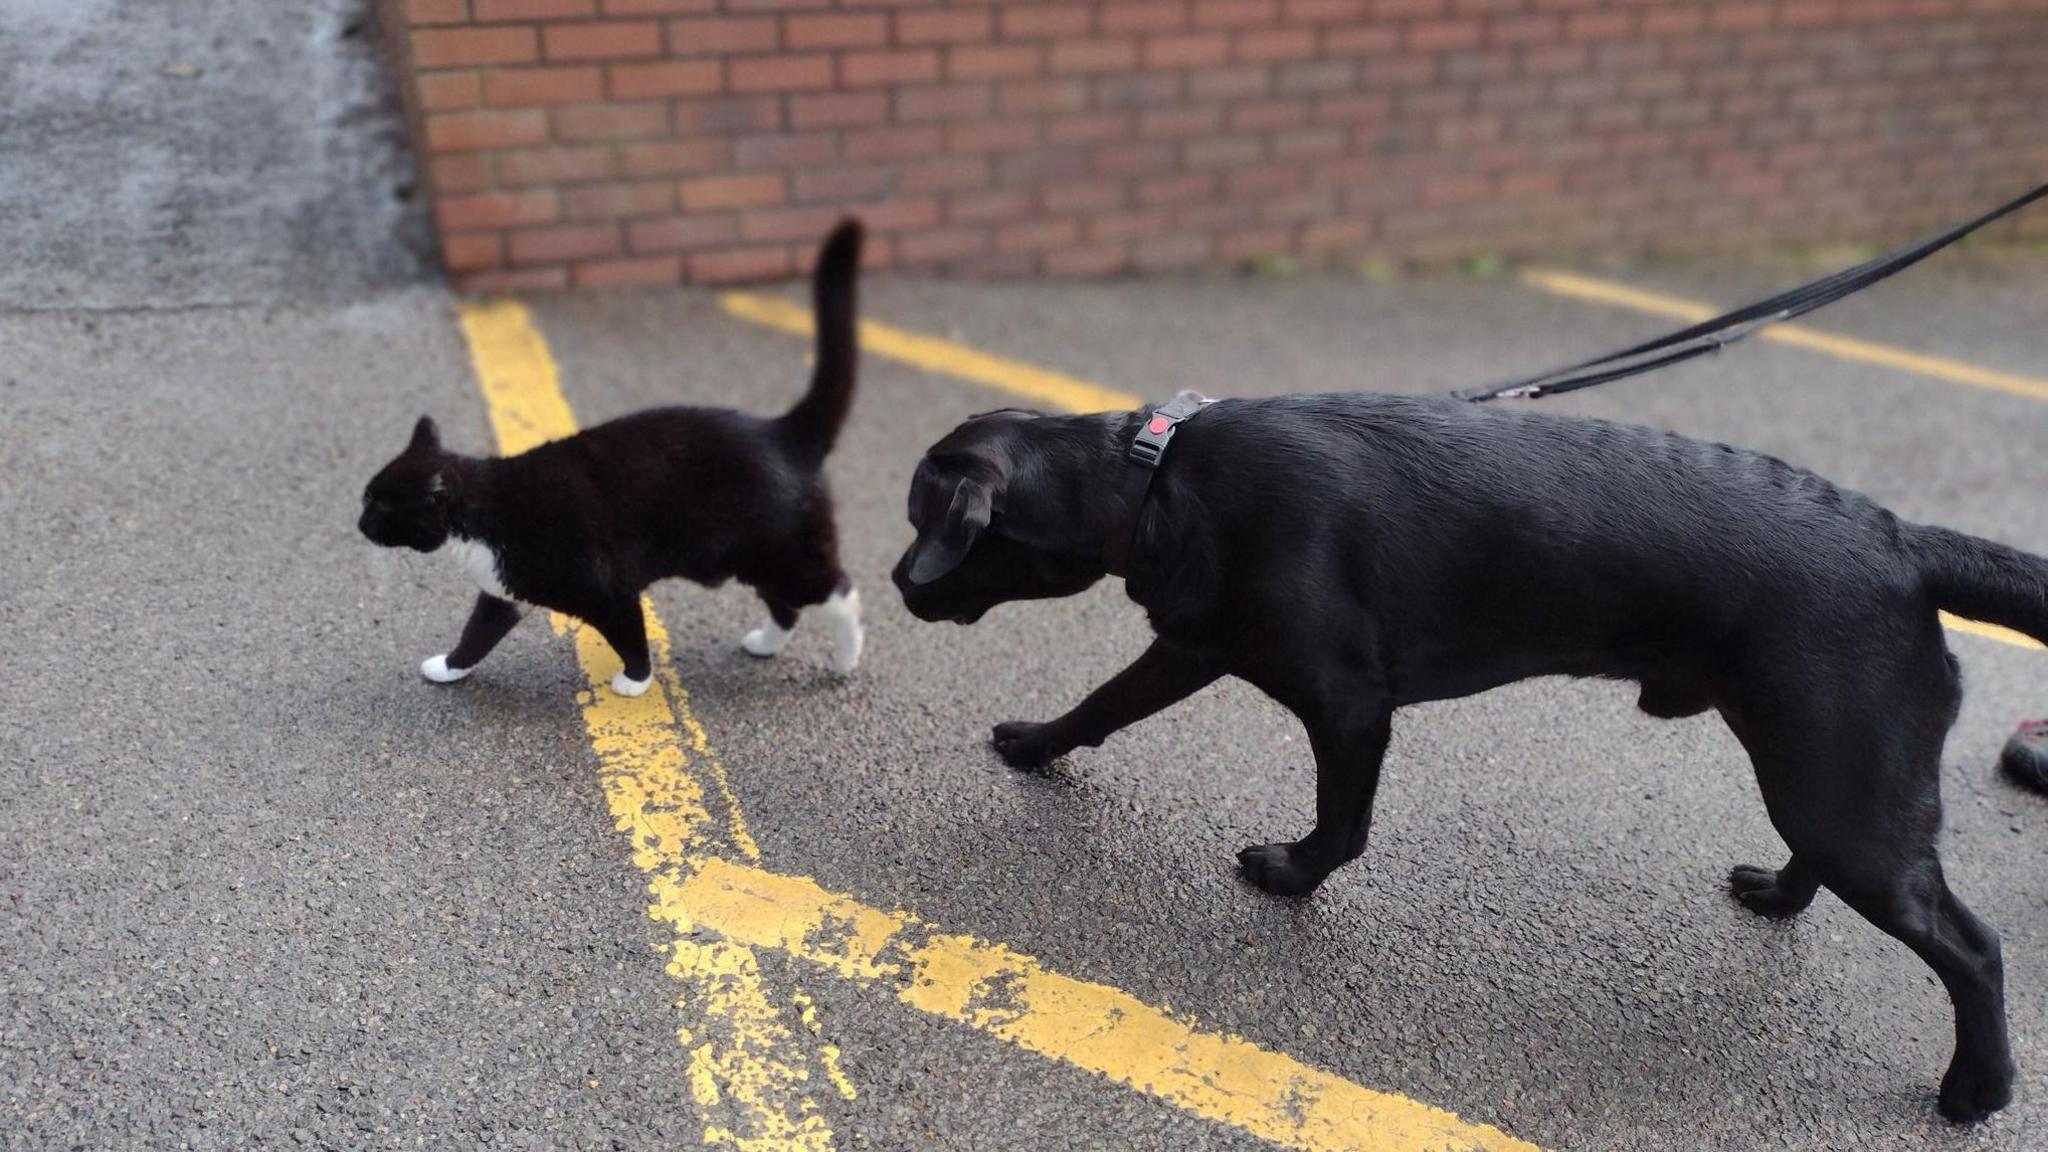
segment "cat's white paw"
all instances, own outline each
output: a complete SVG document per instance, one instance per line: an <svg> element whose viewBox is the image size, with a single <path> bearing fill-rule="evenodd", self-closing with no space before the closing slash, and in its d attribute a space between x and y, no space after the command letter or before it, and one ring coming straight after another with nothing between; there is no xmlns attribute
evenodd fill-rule
<svg viewBox="0 0 2048 1152"><path fill-rule="evenodd" d="M776 656L785 648L792 634L792 630L785 630L771 620L745 635L741 642L742 649L752 656L764 658Z"/></svg>
<svg viewBox="0 0 2048 1152"><path fill-rule="evenodd" d="M618 695L630 698L637 697L645 693L652 683L652 675L643 680L633 680L622 670L611 680L611 690Z"/></svg>
<svg viewBox="0 0 2048 1152"><path fill-rule="evenodd" d="M473 668L453 668L448 665L446 653L427 658L420 666L420 671L427 680L437 683L451 683L462 680L471 674Z"/></svg>
<svg viewBox="0 0 2048 1152"><path fill-rule="evenodd" d="M858 590L850 587L842 593L835 593L820 608L828 621L832 636L832 653L828 664L832 671L841 677L849 674L857 667L864 645L864 632L860 618L860 599Z"/></svg>

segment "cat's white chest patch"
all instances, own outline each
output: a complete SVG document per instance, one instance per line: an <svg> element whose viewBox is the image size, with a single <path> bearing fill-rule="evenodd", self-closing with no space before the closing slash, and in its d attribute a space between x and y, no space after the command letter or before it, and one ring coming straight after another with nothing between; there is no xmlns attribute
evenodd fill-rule
<svg viewBox="0 0 2048 1152"><path fill-rule="evenodd" d="M444 547L484 593L503 599L515 599L503 584L496 552L482 541L451 536Z"/></svg>

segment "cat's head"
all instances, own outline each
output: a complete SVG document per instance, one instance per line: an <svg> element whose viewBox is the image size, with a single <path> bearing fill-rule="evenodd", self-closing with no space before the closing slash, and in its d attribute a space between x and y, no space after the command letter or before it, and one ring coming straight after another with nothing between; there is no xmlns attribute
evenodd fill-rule
<svg viewBox="0 0 2048 1152"><path fill-rule="evenodd" d="M407 447L374 476L364 490L359 529L371 541L385 547L407 547L430 553L443 545L450 534L450 502L446 476L455 458L441 448L437 428L432 418L424 416L417 423Z"/></svg>

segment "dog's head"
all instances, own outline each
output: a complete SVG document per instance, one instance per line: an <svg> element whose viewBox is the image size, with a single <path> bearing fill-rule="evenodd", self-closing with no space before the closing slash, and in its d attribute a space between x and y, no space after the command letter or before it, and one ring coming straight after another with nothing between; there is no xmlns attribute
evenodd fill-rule
<svg viewBox="0 0 2048 1152"><path fill-rule="evenodd" d="M1115 460L1115 416L1052 417L1021 410L1006 410L973 417L931 447L916 468L909 493L908 516L917 536L891 574L910 612L921 619L972 624L995 605L1008 601L1062 597L1084 590L1106 574L1102 545L1114 510L1100 501L1103 460Z"/></svg>
<svg viewBox="0 0 2048 1152"><path fill-rule="evenodd" d="M424 415L417 423L407 447L374 476L365 489L358 528L371 541L385 547L407 547L430 553L445 543L450 533L450 495L447 489L447 475L454 458L441 447L435 422Z"/></svg>

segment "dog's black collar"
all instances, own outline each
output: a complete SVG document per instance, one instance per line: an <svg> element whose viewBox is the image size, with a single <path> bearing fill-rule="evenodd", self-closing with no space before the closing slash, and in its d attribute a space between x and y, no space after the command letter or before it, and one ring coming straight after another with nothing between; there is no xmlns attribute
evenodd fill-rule
<svg viewBox="0 0 2048 1152"><path fill-rule="evenodd" d="M1130 464L1123 486L1124 505L1128 510L1128 520L1112 528L1105 543L1104 555L1107 572L1119 576L1128 576L1128 563L1142 507L1152 480L1178 427L1212 401L1193 391L1184 391L1146 415L1125 454Z"/></svg>

